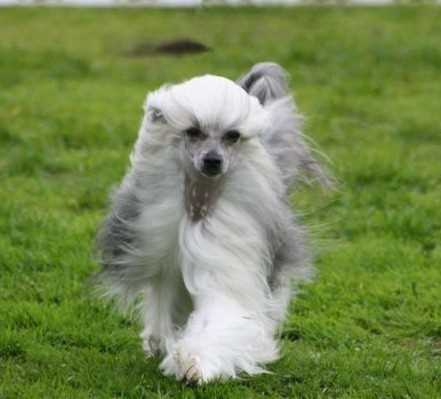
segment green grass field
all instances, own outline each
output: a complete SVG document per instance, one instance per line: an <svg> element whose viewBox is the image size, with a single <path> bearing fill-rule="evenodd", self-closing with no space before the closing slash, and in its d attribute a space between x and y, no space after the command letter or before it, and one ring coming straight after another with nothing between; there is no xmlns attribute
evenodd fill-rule
<svg viewBox="0 0 441 399"><path fill-rule="evenodd" d="M441 7L406 7L402 8L340 8L152 10L0 9L0 398L441 398ZM93 259L93 242L97 226L104 214L109 190L123 175L141 117L141 106L146 92L165 82L174 81L209 72L234 78L262 59L278 61L289 70L299 107L306 114L306 131L333 162L331 168L340 181L339 189L331 193L303 189L293 197L293 205L311 228L317 253L318 279L303 289L283 330L283 358L269 367L273 374L195 388L186 387L159 374L157 361L144 359L138 338L139 326L90 295L86 279L98 268ZM183 57L153 55L129 58L126 51L141 42L152 43L183 36L203 41L212 51Z"/></svg>

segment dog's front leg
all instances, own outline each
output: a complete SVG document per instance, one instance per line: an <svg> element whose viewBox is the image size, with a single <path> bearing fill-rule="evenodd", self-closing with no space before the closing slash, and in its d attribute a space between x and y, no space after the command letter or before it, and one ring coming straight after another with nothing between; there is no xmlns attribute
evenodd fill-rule
<svg viewBox="0 0 441 399"><path fill-rule="evenodd" d="M165 351L166 341L173 339L173 326L171 318L172 310L173 298L164 290L162 281L158 278L153 281L145 290L143 308L142 312L143 316L144 329L140 335L144 352L148 358Z"/></svg>
<svg viewBox="0 0 441 399"><path fill-rule="evenodd" d="M148 357L169 352L170 348L174 347L178 333L184 326L192 309L192 302L182 280L181 276L173 268L165 270L158 276L152 279L145 291L143 307L142 312L143 316L144 328L140 335L142 339L144 352Z"/></svg>
<svg viewBox="0 0 441 399"><path fill-rule="evenodd" d="M260 365L276 359L278 354L277 346L273 338L274 325L262 315L248 309L233 299L228 298L228 294L222 294L210 291L196 295L193 299L194 309L180 338L161 364L162 369L166 375L175 375L177 379L183 379L189 382L202 383L213 379L235 377L239 372L244 371L250 374L255 374L263 371Z"/></svg>

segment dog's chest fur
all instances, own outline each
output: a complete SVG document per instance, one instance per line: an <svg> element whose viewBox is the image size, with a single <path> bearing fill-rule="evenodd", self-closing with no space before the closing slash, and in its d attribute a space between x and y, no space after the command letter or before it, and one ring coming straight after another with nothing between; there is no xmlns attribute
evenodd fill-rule
<svg viewBox="0 0 441 399"><path fill-rule="evenodd" d="M216 205L216 201L221 194L222 187L223 183L223 179L212 179L201 176L197 178L185 177L184 200L185 210L190 220L195 223L200 221L208 216Z"/></svg>
<svg viewBox="0 0 441 399"><path fill-rule="evenodd" d="M176 173L178 178L173 181L156 179L155 184L157 189L155 198L150 191L145 192L146 198L144 202L150 204L143 208L142 215L138 223L139 228L143 233L145 240L142 246L147 256L147 263L157 265L157 272L167 264L171 266L176 265L180 268L179 264L182 258L180 234L189 227L206 229L206 223L209 219L216 218L216 208L223 194L223 187L225 183L222 179L211 179L200 176L196 177L180 176Z"/></svg>

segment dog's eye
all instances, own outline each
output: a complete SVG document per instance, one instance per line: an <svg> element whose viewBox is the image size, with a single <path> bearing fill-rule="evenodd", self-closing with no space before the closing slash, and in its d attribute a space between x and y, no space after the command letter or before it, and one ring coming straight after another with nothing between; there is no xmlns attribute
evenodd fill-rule
<svg viewBox="0 0 441 399"><path fill-rule="evenodd" d="M241 136L239 132L235 130L231 130L227 132L226 132L223 138L224 138L225 141L229 143L235 143L239 140Z"/></svg>
<svg viewBox="0 0 441 399"><path fill-rule="evenodd" d="M186 135L191 139L197 139L202 137L203 135L202 131L199 129L195 127L191 127L185 131Z"/></svg>

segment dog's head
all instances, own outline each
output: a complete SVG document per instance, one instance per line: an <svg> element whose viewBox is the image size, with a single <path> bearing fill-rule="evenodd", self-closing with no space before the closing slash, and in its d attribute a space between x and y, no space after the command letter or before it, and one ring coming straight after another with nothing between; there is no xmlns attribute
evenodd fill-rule
<svg viewBox="0 0 441 399"><path fill-rule="evenodd" d="M187 177L203 177L205 181L212 182L218 178L231 172L239 172L253 169L260 174L279 174L286 187L290 187L296 180L317 181L326 187L332 186L332 181L315 158L301 131L301 119L289 90L287 73L278 65L273 63L262 63L254 65L251 70L236 82L219 76L207 75L191 79L180 84L164 86L148 95L145 107L145 116L132 160L149 158L153 167L166 168L170 174L176 173L176 167L184 172ZM173 167L168 169L167 162ZM243 178L244 183L250 179Z"/></svg>
<svg viewBox="0 0 441 399"><path fill-rule="evenodd" d="M176 150L177 155L176 159L187 174L212 178L216 178L228 173L246 153L249 142L258 137L268 124L267 114L257 98L248 94L242 87L232 81L218 76L207 75L195 78L178 85L166 86L152 93L148 96L145 108L146 115L143 134L147 135L149 142L153 141L159 146L163 145L170 146Z"/></svg>

